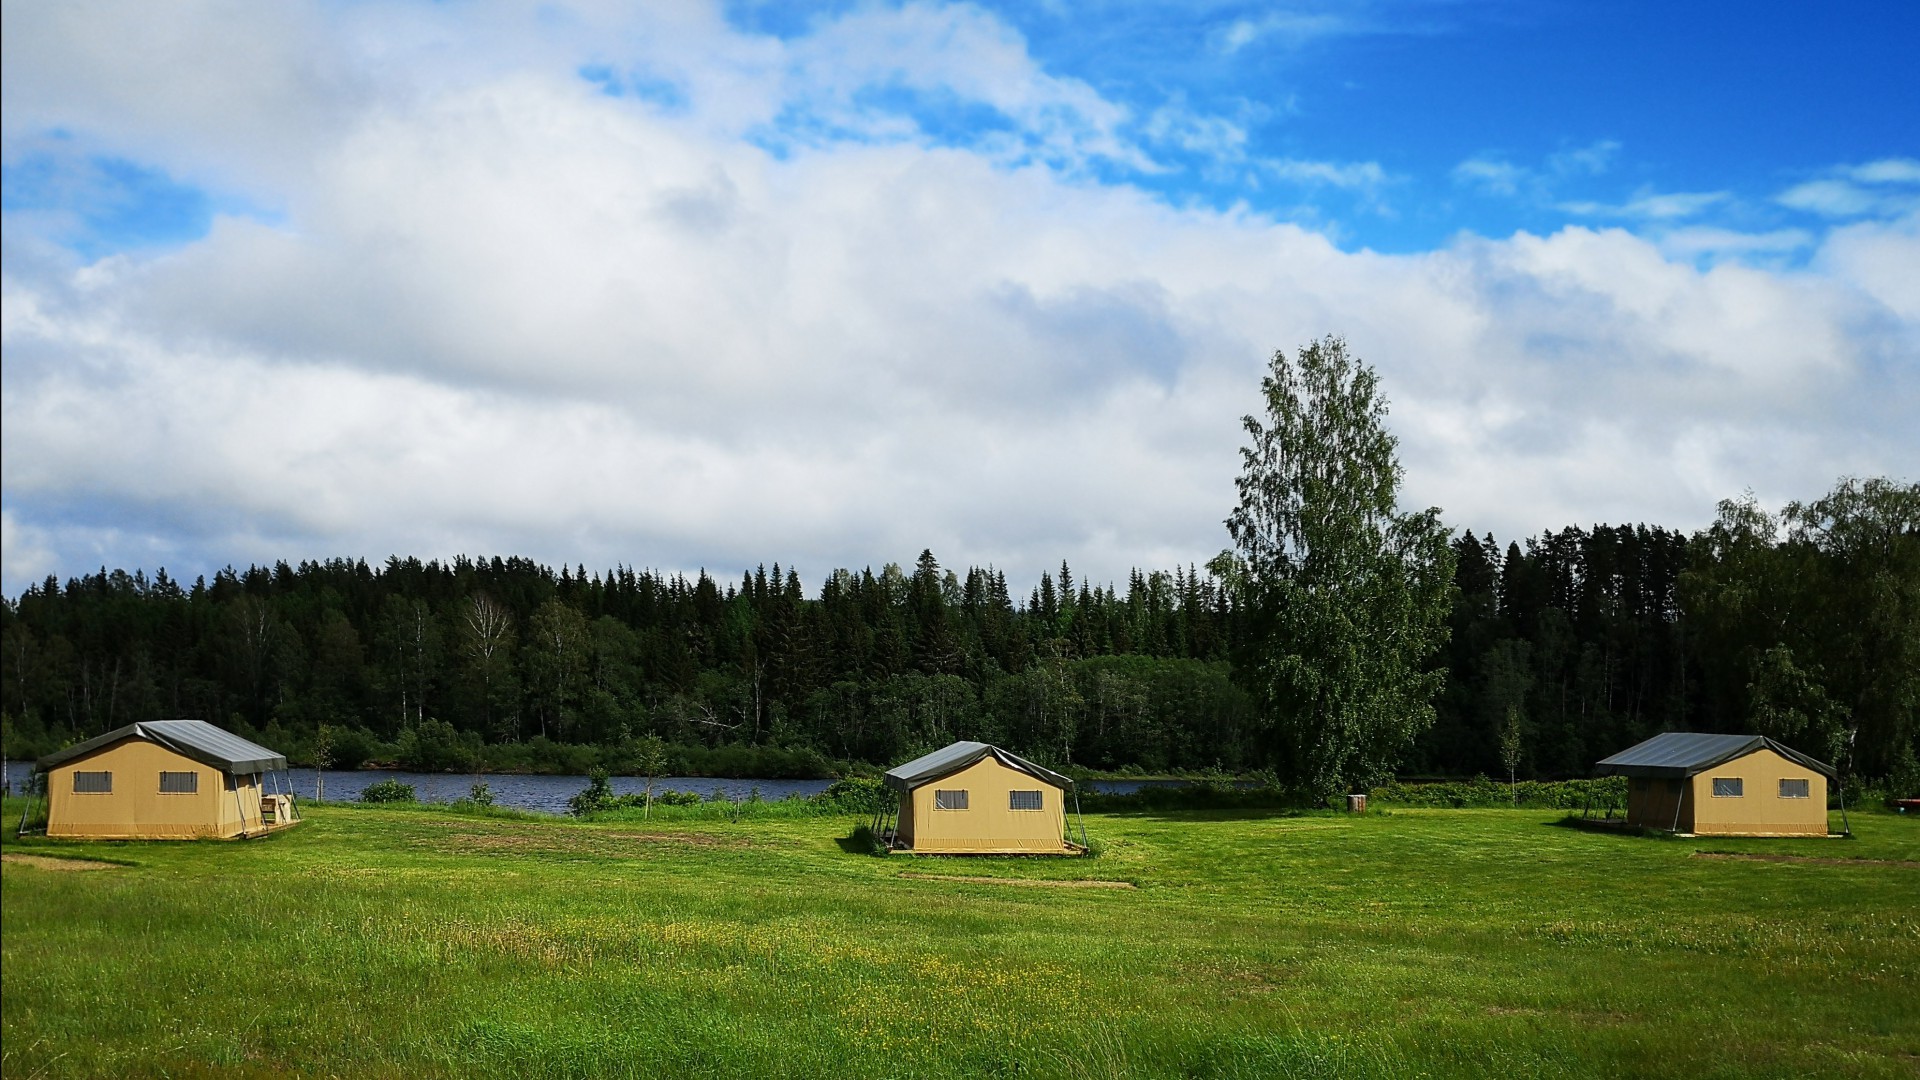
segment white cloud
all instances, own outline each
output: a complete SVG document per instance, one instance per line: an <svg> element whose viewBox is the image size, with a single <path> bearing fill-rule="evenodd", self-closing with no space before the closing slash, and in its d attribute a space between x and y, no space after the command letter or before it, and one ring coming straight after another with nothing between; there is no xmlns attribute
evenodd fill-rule
<svg viewBox="0 0 1920 1080"><path fill-rule="evenodd" d="M298 170L203 151L287 207L283 227L224 217L206 238L166 255L78 265L7 229L1 319L0 467L9 594L46 572L164 560L177 575L248 559L514 552L554 561L726 569L777 558L816 580L831 567L908 559L928 545L948 564L994 561L1019 579L1067 557L1096 580L1123 579L1128 566L1203 560L1223 545L1240 429L1267 353L1337 331L1384 374L1409 473L1407 500L1502 537L1594 519L1698 524L1724 495L1809 496L1843 472L1882 473L1920 458L1916 409L1914 229L1879 223L1808 239L1810 268L1699 267L1653 240L1610 228L1461 241L1426 255L1343 254L1321 235L1244 210L1178 209L1130 187L1092 182L1075 165L1119 120L1074 87L1038 81L1022 50L965 10L945 21L911 8L897 20L820 27L821 45L772 43L690 17L645 26L682 53L685 109L605 97L573 74L584 51L613 52L645 34L597 27L562 63L513 65L479 50L431 63L449 32L426 20L392 78L406 89L314 104L331 121L288 135ZM882 37L1017 117L1034 139L1064 139L1054 157L872 137L797 142L776 155L745 137L796 99L820 114L862 106L832 61ZM132 136L51 90L16 106L9 82L8 125L69 126L106 146ZM1377 163L1291 162L1299 180L1362 187L1387 181ZM194 96L142 116L171 132L209 132L210 101ZM483 35L548 48L537 24L509 10ZM168 150L190 171L202 154L186 133ZM938 58L942 31L978 69ZM367 66L317 55L318 71Z"/></svg>
<svg viewBox="0 0 1920 1080"><path fill-rule="evenodd" d="M1777 201L1790 208L1830 217L1847 217L1863 215L1876 209L1880 201L1877 194L1842 180L1817 180L1797 185L1780 194Z"/></svg>
<svg viewBox="0 0 1920 1080"><path fill-rule="evenodd" d="M1348 18L1326 14L1276 11L1254 19L1238 19L1227 26L1220 36L1219 42L1222 53L1233 54L1257 42L1272 40L1288 47L1296 47L1310 41L1331 36L1360 32L1364 27Z"/></svg>
<svg viewBox="0 0 1920 1080"><path fill-rule="evenodd" d="M11 510L0 508L0 577L5 578L7 595L14 595L28 584L38 582L48 574L60 569L72 570L75 564L70 561L64 567L58 554L54 551L44 530L20 524Z"/></svg>
<svg viewBox="0 0 1920 1080"><path fill-rule="evenodd" d="M1714 258L1742 258L1791 255L1811 249L1816 241L1814 234L1804 229L1781 229L1755 233L1710 226L1693 225L1674 228L1656 235L1655 239L1661 251L1671 257L1683 259Z"/></svg>
<svg viewBox="0 0 1920 1080"><path fill-rule="evenodd" d="M1732 199L1728 192L1678 192L1664 193L1642 190L1626 203L1615 205L1587 201L1562 203L1560 208L1582 216L1607 217L1662 222L1697 216L1708 209L1728 202Z"/></svg>
<svg viewBox="0 0 1920 1080"><path fill-rule="evenodd" d="M1622 144L1613 140L1598 140L1586 146L1558 152L1548 158L1548 170L1558 176L1599 175L1608 171Z"/></svg>
<svg viewBox="0 0 1920 1080"><path fill-rule="evenodd" d="M1531 177L1529 171L1504 160L1475 157L1462 162L1451 171L1454 183L1492 195L1507 196L1516 194Z"/></svg>
<svg viewBox="0 0 1920 1080"><path fill-rule="evenodd" d="M1884 159L1855 166L1841 166L1828 170L1829 176L1797 184L1778 195L1775 201L1790 208L1829 218L1851 218L1869 216L1891 217L1920 210L1920 162L1909 159Z"/></svg>
<svg viewBox="0 0 1920 1080"><path fill-rule="evenodd" d="M1862 183L1875 184L1920 184L1920 160L1896 158L1866 163L1847 170L1852 179Z"/></svg>
<svg viewBox="0 0 1920 1080"><path fill-rule="evenodd" d="M1388 182L1389 176L1377 162L1335 162L1289 159L1278 159L1261 162L1267 171L1278 178L1293 183L1311 185L1323 185L1347 189L1374 190Z"/></svg>

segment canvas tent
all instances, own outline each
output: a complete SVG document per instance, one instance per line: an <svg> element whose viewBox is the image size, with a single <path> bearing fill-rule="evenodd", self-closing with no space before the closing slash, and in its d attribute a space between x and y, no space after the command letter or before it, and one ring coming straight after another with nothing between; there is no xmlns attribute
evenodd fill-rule
<svg viewBox="0 0 1920 1080"><path fill-rule="evenodd" d="M1658 735L1600 761L1595 768L1599 774L1628 777L1627 823L1686 834L1737 836L1827 835L1828 782L1837 778L1832 767L1764 736L1675 732Z"/></svg>
<svg viewBox="0 0 1920 1080"><path fill-rule="evenodd" d="M39 759L35 770L46 775L47 835L54 837L115 839L171 839L256 836L299 821L290 793L279 791L279 775L288 767L284 756L202 720L137 722Z"/></svg>
<svg viewBox="0 0 1920 1080"><path fill-rule="evenodd" d="M1073 780L987 743L961 741L888 770L883 781L897 796L897 807L878 816L874 830L888 850L946 854L1078 854L1085 851L1084 823L1081 827L1081 843L1073 843L1067 836L1066 804Z"/></svg>

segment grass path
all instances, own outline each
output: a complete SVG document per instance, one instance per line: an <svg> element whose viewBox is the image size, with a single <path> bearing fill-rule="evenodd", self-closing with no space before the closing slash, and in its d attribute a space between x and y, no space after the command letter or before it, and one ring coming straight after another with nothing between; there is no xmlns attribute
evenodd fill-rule
<svg viewBox="0 0 1920 1080"><path fill-rule="evenodd" d="M1646 840L1558 828L1544 811L1399 811L1362 817L1199 813L1088 818L1106 853L1096 860L874 858L841 850L852 819L583 823L460 816L441 809L314 807L299 829L248 843L77 844L7 838L0 890L0 1074L28 1075L649 1076L1809 1076L1916 1077L1920 1064L1920 820L1856 814L1857 840ZM63 874L13 856L125 862L115 873ZM1007 883L1091 881L1135 887L1006 888Z"/></svg>

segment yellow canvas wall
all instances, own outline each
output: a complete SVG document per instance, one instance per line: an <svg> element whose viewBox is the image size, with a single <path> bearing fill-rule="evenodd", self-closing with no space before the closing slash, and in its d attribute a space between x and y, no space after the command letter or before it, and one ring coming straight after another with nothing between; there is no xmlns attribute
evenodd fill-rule
<svg viewBox="0 0 1920 1080"><path fill-rule="evenodd" d="M1826 776L1762 748L1736 760L1705 771L1691 778L1688 800L1692 808L1693 832L1700 835L1748 836L1801 835L1826 835L1828 828ZM1716 797L1712 794L1714 778L1742 778L1743 794L1739 797ZM1780 798L1780 779L1808 779L1808 798Z"/></svg>
<svg viewBox="0 0 1920 1080"><path fill-rule="evenodd" d="M1065 850L1064 791L1023 772L1009 768L990 756L950 776L923 784L902 799L899 838L915 852L946 853L1057 853ZM968 790L968 810L935 810L936 790ZM1041 810L1011 810L1010 791L1041 791Z"/></svg>
<svg viewBox="0 0 1920 1080"><path fill-rule="evenodd" d="M54 837L120 839L226 837L260 829L258 779L239 776L239 792L228 790L225 773L142 739L130 738L76 760L64 763L48 771L48 835ZM112 792L103 794L74 792L74 772L112 772ZM196 772L198 792L188 794L159 792L162 772Z"/></svg>

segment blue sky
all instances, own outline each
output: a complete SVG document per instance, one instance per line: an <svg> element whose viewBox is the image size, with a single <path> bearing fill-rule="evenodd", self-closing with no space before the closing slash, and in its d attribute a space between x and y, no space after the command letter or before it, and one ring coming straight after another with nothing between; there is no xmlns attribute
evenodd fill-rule
<svg viewBox="0 0 1920 1080"><path fill-rule="evenodd" d="M1572 220L1612 223L1648 218L1647 197L1687 193L1719 197L1688 217L1753 227L1788 227L1821 215L1776 201L1782 190L1826 177L1833 164L1911 154L1920 144L1920 80L1912 77L1912 44L1920 39L1920 7L1908 4L1627 4L1414 2L1289 5L985 5L1022 35L1035 60L1050 73L1079 80L1132 111L1137 132L1168 106L1226 126L1210 141L1200 129L1185 132L1201 145L1183 148L1178 130L1152 142L1161 171L1103 170L1174 199L1234 205L1331 225L1343 244L1399 252L1431 249L1462 229L1488 236L1550 230ZM743 27L792 39L854 5L738 4L729 13ZM938 107L915 111L926 129L960 145L1005 119ZM1325 169L1262 169L1262 161L1323 163Z"/></svg>
<svg viewBox="0 0 1920 1080"><path fill-rule="evenodd" d="M832 568L909 560L928 545L948 564L992 563L1029 578L1066 557L1098 579L1124 580L1128 567L1204 561L1224 544L1239 426L1270 352L1336 332L1384 374L1409 474L1404 500L1503 539L1575 523L1635 520L1698 528L1719 499L1751 489L1769 504L1816 495L1843 474L1913 476L1920 405L1920 83L1902 68L1920 27L1914 5L1374 3L1284 5L349 3L176 7L94 1L5 8L0 267L4 273L3 590L107 564L192 575L233 562L307 557L519 553L558 562L726 571L778 558L816 579Z"/></svg>

